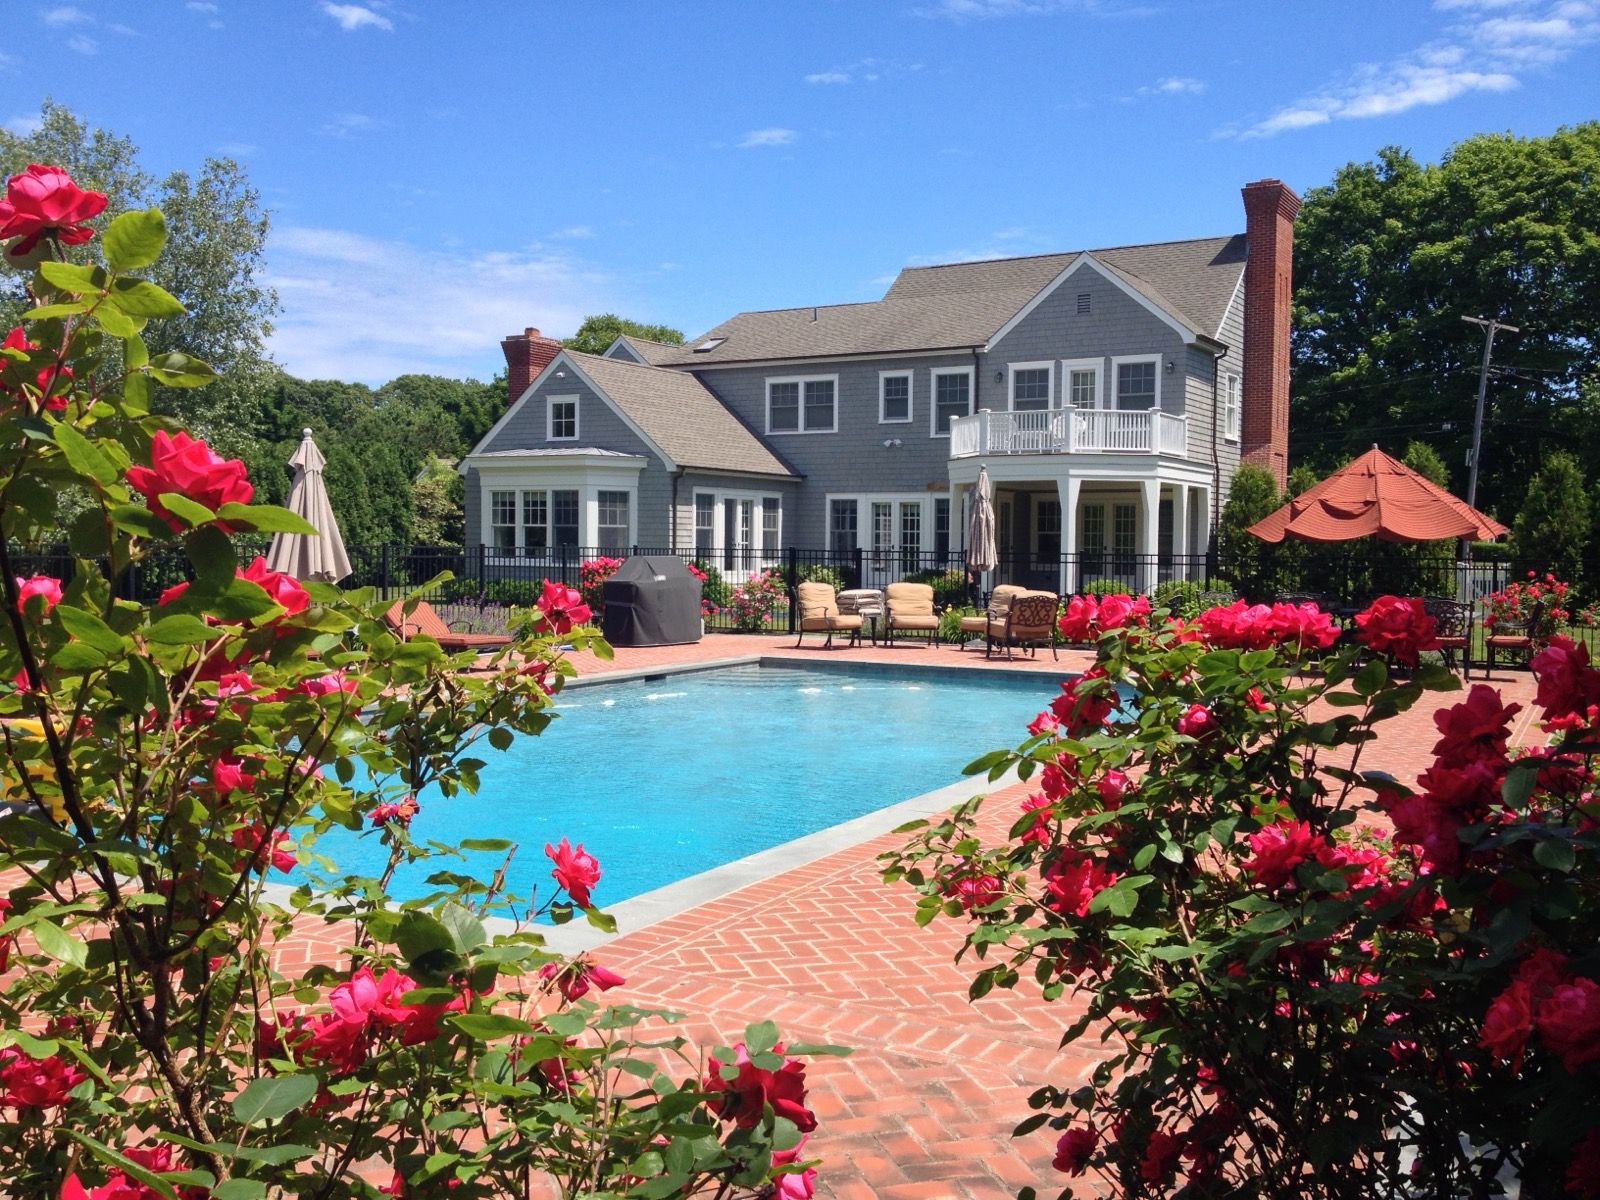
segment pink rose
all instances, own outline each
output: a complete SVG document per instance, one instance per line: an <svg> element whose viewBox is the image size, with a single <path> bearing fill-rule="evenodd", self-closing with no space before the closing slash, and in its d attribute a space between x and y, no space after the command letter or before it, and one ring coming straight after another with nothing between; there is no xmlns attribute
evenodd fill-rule
<svg viewBox="0 0 1600 1200"><path fill-rule="evenodd" d="M25 616L28 611L28 603L35 596L43 597L42 613L47 614L63 599L63 592L59 578L36 574L26 579L16 578L18 593L18 608Z"/></svg>
<svg viewBox="0 0 1600 1200"><path fill-rule="evenodd" d="M591 609L582 599L581 594L576 590L546 579L541 596L535 601L535 605L543 615L552 632L557 635L566 635L576 625L588 622L592 615Z"/></svg>
<svg viewBox="0 0 1600 1200"><path fill-rule="evenodd" d="M1313 603L1306 602L1298 605L1283 603L1273 605L1263 623L1275 641L1302 649L1312 648L1327 649L1333 646L1340 638L1340 629L1329 614L1323 612Z"/></svg>
<svg viewBox="0 0 1600 1200"><path fill-rule="evenodd" d="M152 439L152 466L132 466L125 472L129 485L144 495L150 511L165 520L174 531L181 532L186 526L166 510L158 498L162 494L177 493L213 511L229 501L248 505L253 496L253 486L247 481L245 464L239 459L222 459L202 440L192 438L183 431L171 436L163 430L155 433ZM231 527L225 522L217 522L223 532L231 532Z"/></svg>
<svg viewBox="0 0 1600 1200"><path fill-rule="evenodd" d="M41 1109L59 1107L67 1103L69 1092L86 1078L87 1074L56 1055L38 1059L17 1048L0 1049L0 1108L10 1106L19 1110L27 1108Z"/></svg>
<svg viewBox="0 0 1600 1200"><path fill-rule="evenodd" d="M1111 769L1096 783L1097 791L1106 810L1111 811L1117 810L1127 796L1136 786L1131 778L1124 772L1118 769Z"/></svg>
<svg viewBox="0 0 1600 1200"><path fill-rule="evenodd" d="M1357 638L1376 653L1392 655L1396 661L1411 666L1417 666L1419 651L1438 648L1435 619L1427 613L1421 598L1409 598L1386 595L1378 598L1365 610L1356 614Z"/></svg>
<svg viewBox="0 0 1600 1200"><path fill-rule="evenodd" d="M242 871L253 869L264 871L268 863L281 872L288 873L296 865L297 859L285 846L289 836L285 830L276 830L268 838L266 829L257 822L250 822L234 830L231 836L231 841L234 847L247 853L235 865L235 870Z"/></svg>
<svg viewBox="0 0 1600 1200"><path fill-rule="evenodd" d="M1209 708L1202 704L1197 703L1191 705L1183 716L1179 718L1175 725L1176 732L1199 740L1203 740L1216 732L1217 726L1214 716Z"/></svg>
<svg viewBox="0 0 1600 1200"><path fill-rule="evenodd" d="M42 237L49 237L67 245L81 244L92 238L94 231L86 222L103 211L108 203L106 194L79 188L61 167L32 163L26 171L10 178L5 197L0 203L0 239L21 238L7 252L15 256L28 255Z"/></svg>
<svg viewBox="0 0 1600 1200"><path fill-rule="evenodd" d="M10 387L0 384L0 393L26 399L28 395L26 385L30 371L35 386L47 409L57 412L64 411L69 405L68 389L60 385L72 381L73 373L71 367L59 366L48 357L35 371L30 363L26 369L20 366L13 368L16 386ZM18 350L31 355L42 349L29 340L23 327L13 327L0 345L0 349ZM0 372L12 367L9 359L0 358Z"/></svg>
<svg viewBox="0 0 1600 1200"><path fill-rule="evenodd" d="M1043 880L1048 898L1044 900L1044 906L1062 915L1085 917L1095 896L1116 882L1120 876L1100 863L1079 852L1068 849L1044 871Z"/></svg>
<svg viewBox="0 0 1600 1200"><path fill-rule="evenodd" d="M775 1115L790 1120L803 1134L814 1130L817 1123L815 1115L806 1107L805 1066L799 1059L788 1059L776 1070L761 1068L752 1063L743 1042L734 1046L736 1075L732 1080L723 1079L720 1070L722 1063L713 1056L703 1087L713 1095L706 1102L708 1108L723 1120L731 1120L739 1128L751 1128L761 1120L767 1105L771 1105ZM775 1054L783 1055L783 1046L781 1042L772 1049Z"/></svg>
<svg viewBox="0 0 1600 1200"><path fill-rule="evenodd" d="M625 978L599 964L581 958L568 963L547 963L539 970L539 977L544 980L554 980L559 991L569 1001L579 999L592 989L603 992L626 983Z"/></svg>
<svg viewBox="0 0 1600 1200"><path fill-rule="evenodd" d="M368 813L368 817L373 825L382 825L391 822L396 822L407 826L421 808L413 795L408 794L399 801L379 803Z"/></svg>
<svg viewBox="0 0 1600 1200"><path fill-rule="evenodd" d="M1058 620L1058 629L1068 642L1081 643L1095 640L1095 624L1099 605L1093 596L1077 595L1069 599L1062 615Z"/></svg>
<svg viewBox="0 0 1600 1200"><path fill-rule="evenodd" d="M551 873L558 886L565 891L579 907L589 908L592 888L599 882L602 871L597 859L585 851L582 843L573 848L565 836L557 846L546 844L545 851L555 865Z"/></svg>
<svg viewBox="0 0 1600 1200"><path fill-rule="evenodd" d="M1324 839L1312 832L1308 822L1281 820L1253 834L1247 840L1254 854L1243 865L1243 870L1252 875L1261 886L1269 890L1276 890L1292 880L1295 868L1317 855L1318 850L1327 847Z"/></svg>
<svg viewBox="0 0 1600 1200"><path fill-rule="evenodd" d="M1074 1176L1081 1175L1085 1170L1098 1142L1098 1133L1090 1126L1074 1126L1067 1129L1057 1141L1055 1156L1051 1163L1054 1169Z"/></svg>
<svg viewBox="0 0 1600 1200"><path fill-rule="evenodd" d="M285 573L269 569L264 557L258 555L247 567L237 573L238 577L257 584L263 588L274 601L286 610L285 615L292 616L304 611L310 604L310 596L296 579ZM350 687L339 690L353 690L353 682Z"/></svg>
<svg viewBox="0 0 1600 1200"><path fill-rule="evenodd" d="M773 1200L809 1200L814 1196L817 1171L813 1168L806 1168L800 1171L780 1174L774 1173L771 1177L774 1187ZM800 1161L804 1147L809 1135L804 1134L795 1146L787 1150L774 1150L771 1157L772 1166L776 1168L794 1165Z"/></svg>

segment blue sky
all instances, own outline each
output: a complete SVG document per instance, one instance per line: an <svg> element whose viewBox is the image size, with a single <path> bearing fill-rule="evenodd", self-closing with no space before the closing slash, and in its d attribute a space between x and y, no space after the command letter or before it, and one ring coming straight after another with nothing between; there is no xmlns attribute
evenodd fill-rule
<svg viewBox="0 0 1600 1200"><path fill-rule="evenodd" d="M902 265L1211 235L1241 230L1240 184L1273 175L1301 190L1327 183L1340 165L1395 143L1428 160L1475 131L1539 134L1600 115L1600 0L789 0L785 2L603 3L592 0L148 0L21 4L0 50L0 123L25 130L45 95L134 140L156 173L225 153L244 161L274 220L268 267L283 304L272 352L294 374L378 382L408 370L486 378L501 366L498 339L527 325L569 335L586 313L609 310L697 333L739 310L876 298Z"/></svg>

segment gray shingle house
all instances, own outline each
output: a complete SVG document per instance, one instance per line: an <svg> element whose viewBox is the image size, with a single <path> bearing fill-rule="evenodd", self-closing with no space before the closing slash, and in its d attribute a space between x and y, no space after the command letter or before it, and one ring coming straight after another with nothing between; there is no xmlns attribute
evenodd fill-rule
<svg viewBox="0 0 1600 1200"><path fill-rule="evenodd" d="M734 569L778 561L783 547L862 555L886 579L940 556L961 560L965 505L983 464L994 484L1002 565L997 577L1065 591L1095 574L1122 574L1139 587L1189 573L1208 546L1233 473L1244 460L1286 476L1291 252L1298 197L1276 179L1245 186L1246 231L1230 236L904 269L880 301L740 313L681 347L621 337L601 356L566 351L533 329L506 339L510 408L461 465L467 481L467 539L493 561L546 557L562 546L619 550L639 546L701 556Z"/></svg>

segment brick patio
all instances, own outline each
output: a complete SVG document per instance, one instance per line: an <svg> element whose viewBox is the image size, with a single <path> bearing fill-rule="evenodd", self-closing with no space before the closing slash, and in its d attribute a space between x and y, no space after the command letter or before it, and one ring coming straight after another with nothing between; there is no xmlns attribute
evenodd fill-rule
<svg viewBox="0 0 1600 1200"><path fill-rule="evenodd" d="M1075 1085L1096 1062L1092 1045L1059 1052L1059 1034L1079 1013L1068 1000L1046 1005L1031 988L967 1001L968 970L953 963L965 926L941 920L920 931L913 923L914 894L909 887L885 887L878 878L877 856L903 839L887 833L621 936L595 953L598 959L627 977L626 999L687 1014L680 1030L697 1043L732 1042L748 1022L775 1019L791 1041L838 1043L855 1049L847 1059L820 1058L807 1072L820 1125L808 1147L824 1159L817 1195L845 1200L999 1200L1032 1183L1047 1195L1063 1181L1050 1170L1051 1142L1045 1133L1013 1143L1010 1128L1029 1113L1025 1097L1040 1082ZM985 660L981 653L918 645L826 651L810 641L798 652L784 638L716 634L693 646L619 650L611 663L576 655L581 676L758 654L807 661L870 660L1068 674L1089 665L1088 653L1064 650L1060 659ZM1435 696L1387 724L1381 740L1365 750L1361 765L1410 779L1426 762L1437 735L1431 714L1459 696ZM984 819L991 837L1001 837L1026 789L1015 785L995 792ZM1527 706L1533 687L1526 673L1501 672L1493 682ZM309 930L305 944L285 946L285 966L310 961L323 950ZM1527 737L1530 716L1525 710L1517 740Z"/></svg>

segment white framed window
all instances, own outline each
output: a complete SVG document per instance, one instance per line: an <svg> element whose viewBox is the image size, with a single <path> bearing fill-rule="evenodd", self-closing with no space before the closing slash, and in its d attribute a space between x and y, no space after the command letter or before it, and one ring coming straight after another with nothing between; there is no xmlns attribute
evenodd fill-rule
<svg viewBox="0 0 1600 1200"><path fill-rule="evenodd" d="M1096 409L1104 406L1104 397L1101 383L1102 359L1075 359L1062 361L1063 398L1066 406L1081 410Z"/></svg>
<svg viewBox="0 0 1600 1200"><path fill-rule="evenodd" d="M1053 381L1053 363L1046 361L1013 363L1009 365L1009 403L1012 411L1040 411L1052 408L1054 396Z"/></svg>
<svg viewBox="0 0 1600 1200"><path fill-rule="evenodd" d="M859 545L875 568L916 570L933 547L937 508L931 518L926 506L931 499L923 493L871 493L860 495L830 495L826 497L829 551L836 555L850 555ZM947 539L949 502L947 496L944 502Z"/></svg>
<svg viewBox="0 0 1600 1200"><path fill-rule="evenodd" d="M502 491L498 490L490 492L490 521L491 533L490 544L498 550L515 550L517 543L517 493L513 490Z"/></svg>
<svg viewBox="0 0 1600 1200"><path fill-rule="evenodd" d="M694 547L696 558L703 558L709 560L715 550L716 498L712 493L697 492L694 496Z"/></svg>
<svg viewBox="0 0 1600 1200"><path fill-rule="evenodd" d="M1113 408L1123 410L1151 410L1159 407L1160 356L1113 356L1112 365Z"/></svg>
<svg viewBox="0 0 1600 1200"><path fill-rule="evenodd" d="M1223 434L1225 439L1232 442L1239 442L1241 434L1242 396L1240 376L1228 373L1224 378L1224 385L1222 397L1222 414Z"/></svg>
<svg viewBox="0 0 1600 1200"><path fill-rule="evenodd" d="M551 396L547 403L547 441L576 441L578 437L578 396Z"/></svg>
<svg viewBox="0 0 1600 1200"><path fill-rule="evenodd" d="M762 546L768 557L772 557L781 545L781 506L778 497L763 497L761 502Z"/></svg>
<svg viewBox="0 0 1600 1200"><path fill-rule="evenodd" d="M523 548L529 550L544 550L549 544L548 492L542 490L530 490L522 492L523 522Z"/></svg>
<svg viewBox="0 0 1600 1200"><path fill-rule="evenodd" d="M871 522L872 554L874 565L881 567L888 565L894 544L894 504L890 501L874 501L870 503Z"/></svg>
<svg viewBox="0 0 1600 1200"><path fill-rule="evenodd" d="M859 545L858 534L858 502L854 497L829 499L829 548L831 553L839 556L853 554Z"/></svg>
<svg viewBox="0 0 1600 1200"><path fill-rule="evenodd" d="M831 433L837 430L837 406L838 376L777 377L767 379L767 434Z"/></svg>
<svg viewBox="0 0 1600 1200"><path fill-rule="evenodd" d="M1120 565L1119 569L1125 572L1133 570L1133 561L1137 552L1138 526L1138 505L1134 503L1118 503L1113 506L1112 551Z"/></svg>
<svg viewBox="0 0 1600 1200"><path fill-rule="evenodd" d="M933 548L936 554L942 559L950 555L950 532L951 500L947 497L935 497L934 502L934 525Z"/></svg>
<svg viewBox="0 0 1600 1200"><path fill-rule="evenodd" d="M907 423L912 420L912 371L884 371L879 373L879 424Z"/></svg>
<svg viewBox="0 0 1600 1200"><path fill-rule="evenodd" d="M955 368L931 368L932 398L931 410L932 420L931 437L949 437L951 423L955 418L971 415L974 372L972 367Z"/></svg>
<svg viewBox="0 0 1600 1200"><path fill-rule="evenodd" d="M597 494L597 535L599 548L616 551L623 550L631 544L631 514L630 493L622 490L599 490Z"/></svg>
<svg viewBox="0 0 1600 1200"><path fill-rule="evenodd" d="M776 494L720 490L697 490L694 495L694 547L696 557L715 562L725 571L751 571L767 561L776 561L781 551L781 499Z"/></svg>
<svg viewBox="0 0 1600 1200"><path fill-rule="evenodd" d="M1039 568L1055 567L1060 563L1062 531L1062 511L1060 499L1040 499L1036 502L1034 539L1035 547L1035 562Z"/></svg>

